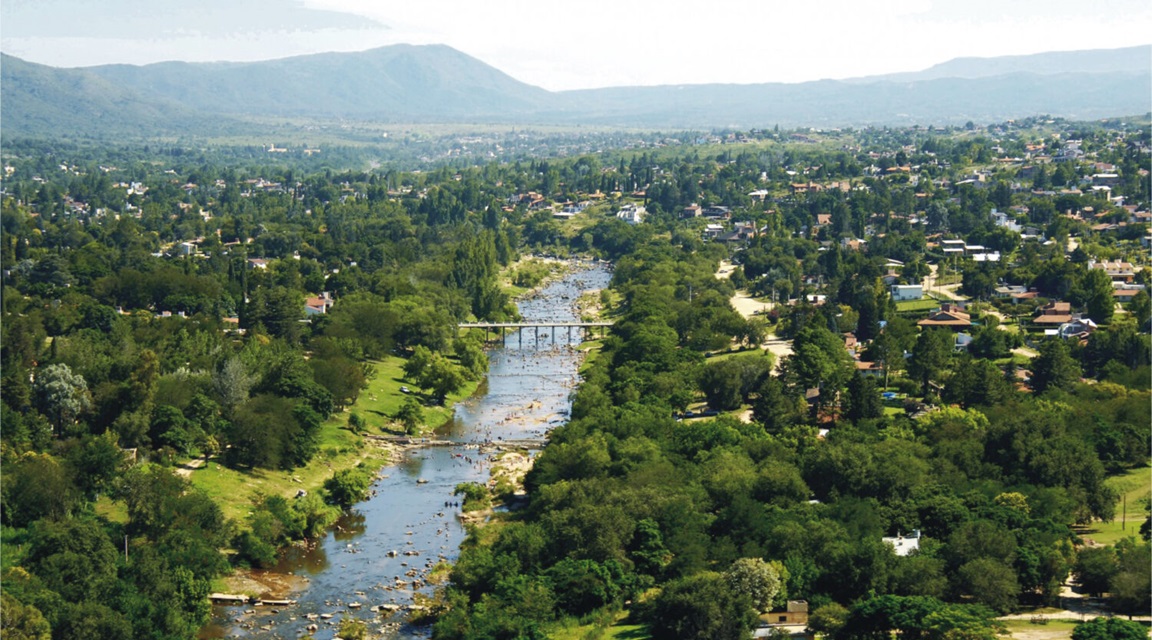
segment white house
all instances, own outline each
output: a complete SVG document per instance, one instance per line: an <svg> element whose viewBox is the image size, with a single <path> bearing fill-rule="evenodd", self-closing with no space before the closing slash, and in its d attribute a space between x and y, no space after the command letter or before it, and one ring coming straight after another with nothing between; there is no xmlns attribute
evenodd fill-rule
<svg viewBox="0 0 1152 640"><path fill-rule="evenodd" d="M616 217L621 219L630 224L638 224L643 221L646 211L645 207L629 203L625 205L621 210L617 212Z"/></svg>
<svg viewBox="0 0 1152 640"><path fill-rule="evenodd" d="M919 530L914 530L911 536L903 536L899 534L895 537L883 537L882 541L894 547L896 556L907 556L919 548L921 533Z"/></svg>
<svg viewBox="0 0 1152 640"><path fill-rule="evenodd" d="M911 285L892 285L890 292L893 301L918 300L923 298L923 286L920 284L915 284Z"/></svg>

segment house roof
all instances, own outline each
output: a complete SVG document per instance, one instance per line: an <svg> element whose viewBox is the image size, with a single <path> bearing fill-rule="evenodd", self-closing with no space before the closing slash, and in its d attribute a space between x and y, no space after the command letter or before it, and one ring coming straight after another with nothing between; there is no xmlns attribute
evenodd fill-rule
<svg viewBox="0 0 1152 640"><path fill-rule="evenodd" d="M1036 324L1048 324L1057 325L1069 322L1073 319L1070 314L1066 315L1048 314L1035 317L1032 321Z"/></svg>
<svg viewBox="0 0 1152 640"><path fill-rule="evenodd" d="M1042 314L1055 315L1071 314L1071 304L1067 302L1053 301L1043 307L1038 311Z"/></svg>
<svg viewBox="0 0 1152 640"><path fill-rule="evenodd" d="M970 315L950 304L946 304L936 311L932 313L925 319L918 322L919 326L943 326L966 327L971 325Z"/></svg>

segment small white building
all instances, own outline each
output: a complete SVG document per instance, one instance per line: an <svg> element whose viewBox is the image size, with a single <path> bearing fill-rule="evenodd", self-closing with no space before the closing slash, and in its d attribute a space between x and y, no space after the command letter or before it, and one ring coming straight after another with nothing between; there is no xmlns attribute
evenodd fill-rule
<svg viewBox="0 0 1152 640"><path fill-rule="evenodd" d="M882 541L893 546L897 556L909 556L913 551L918 550L921 536L920 530L914 530L910 536L903 536L899 534L895 537L883 537Z"/></svg>
<svg viewBox="0 0 1152 640"><path fill-rule="evenodd" d="M617 212L616 217L621 219L628 223L633 225L641 223L646 213L645 207L629 203L625 205L621 210Z"/></svg>
<svg viewBox="0 0 1152 640"><path fill-rule="evenodd" d="M923 286L920 284L915 284L911 285L892 285L890 291L892 300L898 302L908 300L918 300L923 298Z"/></svg>

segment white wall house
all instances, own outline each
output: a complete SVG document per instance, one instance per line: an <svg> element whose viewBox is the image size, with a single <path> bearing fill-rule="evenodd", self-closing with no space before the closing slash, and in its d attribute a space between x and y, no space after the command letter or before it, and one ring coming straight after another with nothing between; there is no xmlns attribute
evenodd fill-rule
<svg viewBox="0 0 1152 640"><path fill-rule="evenodd" d="M918 300L923 298L923 286L920 284L915 284L911 285L892 285L890 292L893 301Z"/></svg>

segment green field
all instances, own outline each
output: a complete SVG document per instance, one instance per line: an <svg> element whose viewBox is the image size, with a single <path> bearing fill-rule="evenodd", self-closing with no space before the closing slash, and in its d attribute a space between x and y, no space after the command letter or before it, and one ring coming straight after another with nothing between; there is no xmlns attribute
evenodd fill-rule
<svg viewBox="0 0 1152 640"><path fill-rule="evenodd" d="M596 624L569 624L550 630L547 636L552 640L643 640L651 637L645 625L629 624L622 623L627 617L627 611L617 615L617 620L610 626L604 627L606 623Z"/></svg>
<svg viewBox="0 0 1152 640"><path fill-rule="evenodd" d="M928 298L924 298L919 300L907 300L896 302L896 308L898 312L905 312L928 311L940 307L940 302L934 299Z"/></svg>
<svg viewBox="0 0 1152 640"><path fill-rule="evenodd" d="M342 415L338 414L334 421L346 424L349 413L358 413L368 424L368 433L396 432L392 418L399 410L406 394L401 391L401 387L407 386L412 394L424 401L424 422L427 428L437 428L452 418L454 404L474 394L479 386L479 381L469 382L462 390L449 396L444 406L430 406L428 395L420 393L418 387L404 379L403 367L405 360L398 357L389 357L379 361L370 361L374 367L375 375L368 383L368 387L362 391L356 403Z"/></svg>
<svg viewBox="0 0 1152 640"><path fill-rule="evenodd" d="M1097 522L1090 525L1080 532L1082 536L1103 544L1113 544L1125 538L1138 535L1140 526L1148 516L1145 509L1152 491L1152 467L1141 467L1110 478L1106 482L1121 497L1117 502L1115 518L1110 522ZM1125 504L1127 514L1124 518Z"/></svg>
<svg viewBox="0 0 1152 640"><path fill-rule="evenodd" d="M1028 638L1034 640L1059 640L1070 639L1073 632L1079 621L1061 620L1050 620L1038 625L1028 620L1017 620L1002 620L1013 638Z"/></svg>
<svg viewBox="0 0 1152 640"><path fill-rule="evenodd" d="M391 418L399 409L405 395L399 387L408 385L416 396L427 402L427 398L403 378L403 358L390 357L372 362L375 372L355 404L342 413L337 413L322 425L318 453L308 465L288 471L277 471L261 469L245 470L232 469L212 459L189 475L192 484L212 497L222 508L226 516L241 522L248 513L253 499L259 494L278 494L289 498L301 489L316 491L335 471L352 467L362 461L381 466L387 462L387 452L365 445L365 439L347 428L349 415L354 412L364 418L367 425L365 433L379 435L399 432ZM425 424L430 430L446 422L452 417L453 404L474 394L481 382L475 380L457 393L449 396L444 406L425 406Z"/></svg>

